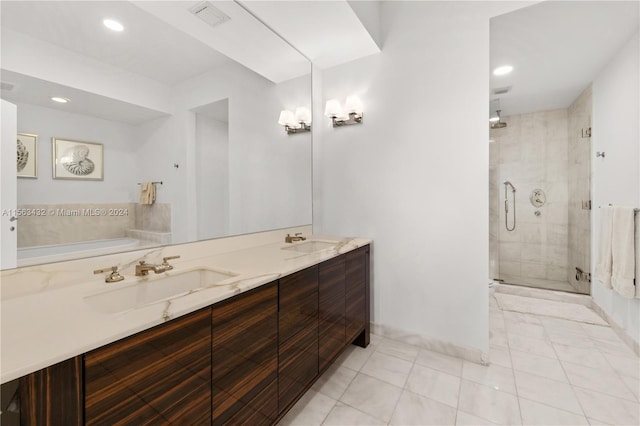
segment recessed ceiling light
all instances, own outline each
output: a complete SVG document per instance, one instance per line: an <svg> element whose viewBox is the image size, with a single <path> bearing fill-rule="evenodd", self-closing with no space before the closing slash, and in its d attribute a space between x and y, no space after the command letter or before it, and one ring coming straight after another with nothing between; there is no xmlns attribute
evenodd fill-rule
<svg viewBox="0 0 640 426"><path fill-rule="evenodd" d="M70 99L62 97L51 97L51 100L55 102L62 103L67 103L71 100Z"/></svg>
<svg viewBox="0 0 640 426"><path fill-rule="evenodd" d="M505 66L501 66L494 69L493 74L497 76L500 76L508 74L513 71L513 66L509 65L503 65Z"/></svg>
<svg viewBox="0 0 640 426"><path fill-rule="evenodd" d="M114 31L120 32L124 30L124 26L120 23L114 20L110 19L103 19L103 24L108 28Z"/></svg>

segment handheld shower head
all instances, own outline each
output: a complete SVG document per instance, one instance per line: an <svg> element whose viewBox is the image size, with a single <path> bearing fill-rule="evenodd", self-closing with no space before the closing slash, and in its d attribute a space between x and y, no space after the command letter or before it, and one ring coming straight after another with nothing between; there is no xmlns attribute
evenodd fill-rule
<svg viewBox="0 0 640 426"><path fill-rule="evenodd" d="M516 192L516 190L513 184L509 181L506 181L503 183L506 187L507 185L511 187L512 191L512 192Z"/></svg>

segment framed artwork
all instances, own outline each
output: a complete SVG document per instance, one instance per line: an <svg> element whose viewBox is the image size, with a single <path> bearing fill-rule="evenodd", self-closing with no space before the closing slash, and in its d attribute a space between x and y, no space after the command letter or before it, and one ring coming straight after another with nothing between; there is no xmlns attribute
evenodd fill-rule
<svg viewBox="0 0 640 426"><path fill-rule="evenodd" d="M103 144L91 142L81 141L59 138L52 138L53 150L53 179L83 180L89 180L102 181L104 177L103 168L104 149Z"/></svg>
<svg viewBox="0 0 640 426"><path fill-rule="evenodd" d="M23 178L37 178L37 140L38 136L33 134L19 133L17 135L17 176Z"/></svg>

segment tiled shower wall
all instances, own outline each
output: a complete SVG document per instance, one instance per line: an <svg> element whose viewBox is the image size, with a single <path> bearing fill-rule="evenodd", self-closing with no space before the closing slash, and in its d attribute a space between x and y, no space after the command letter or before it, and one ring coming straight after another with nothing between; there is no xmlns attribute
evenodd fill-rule
<svg viewBox="0 0 640 426"><path fill-rule="evenodd" d="M76 204L41 204L19 205L18 209L24 212L21 216L17 236L17 244L19 248L45 245L62 244L85 241L119 238L127 236L127 230L150 231L170 236L171 228L171 204L155 204L151 206L141 206L136 203L114 203L96 204L78 203Z"/></svg>
<svg viewBox="0 0 640 426"><path fill-rule="evenodd" d="M491 130L490 163L490 250L492 254L491 272L498 273L492 278L500 278L508 282L558 288L558 282L567 287L568 265L568 111L564 109L547 111L504 117L504 121L509 125L505 128ZM516 229L510 233L505 227L504 194L503 182L509 180L516 188ZM532 189L541 188L546 193L547 203L539 209L533 206L529 199ZM512 218L510 209L509 220L511 226ZM540 216L535 215L536 210L540 210ZM509 200L513 196L509 189Z"/></svg>
<svg viewBox="0 0 640 426"><path fill-rule="evenodd" d="M568 109L569 127L569 154L568 171L569 175L568 246L569 260L568 281L578 293L590 294L590 284L586 276L580 280L576 279L576 267L588 273L590 269L590 211L587 206L590 199L590 163L591 137L583 137L583 129L591 127L592 95L591 85L575 101ZM588 203L583 209L583 202Z"/></svg>

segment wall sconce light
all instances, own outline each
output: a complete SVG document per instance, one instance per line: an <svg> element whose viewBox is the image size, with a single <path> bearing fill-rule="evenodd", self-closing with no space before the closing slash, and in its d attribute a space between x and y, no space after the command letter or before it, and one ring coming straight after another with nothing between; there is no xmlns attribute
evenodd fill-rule
<svg viewBox="0 0 640 426"><path fill-rule="evenodd" d="M363 105L361 100L356 95L352 95L346 98L344 110L337 99L331 99L326 102L325 109L325 115L332 119L333 127L338 127L348 125L361 124L363 121Z"/></svg>
<svg viewBox="0 0 640 426"><path fill-rule="evenodd" d="M291 134L307 132L311 132L311 113L309 109L305 107L297 107L294 115L294 113L288 110L282 110L280 114L278 123L284 127L287 134Z"/></svg>

